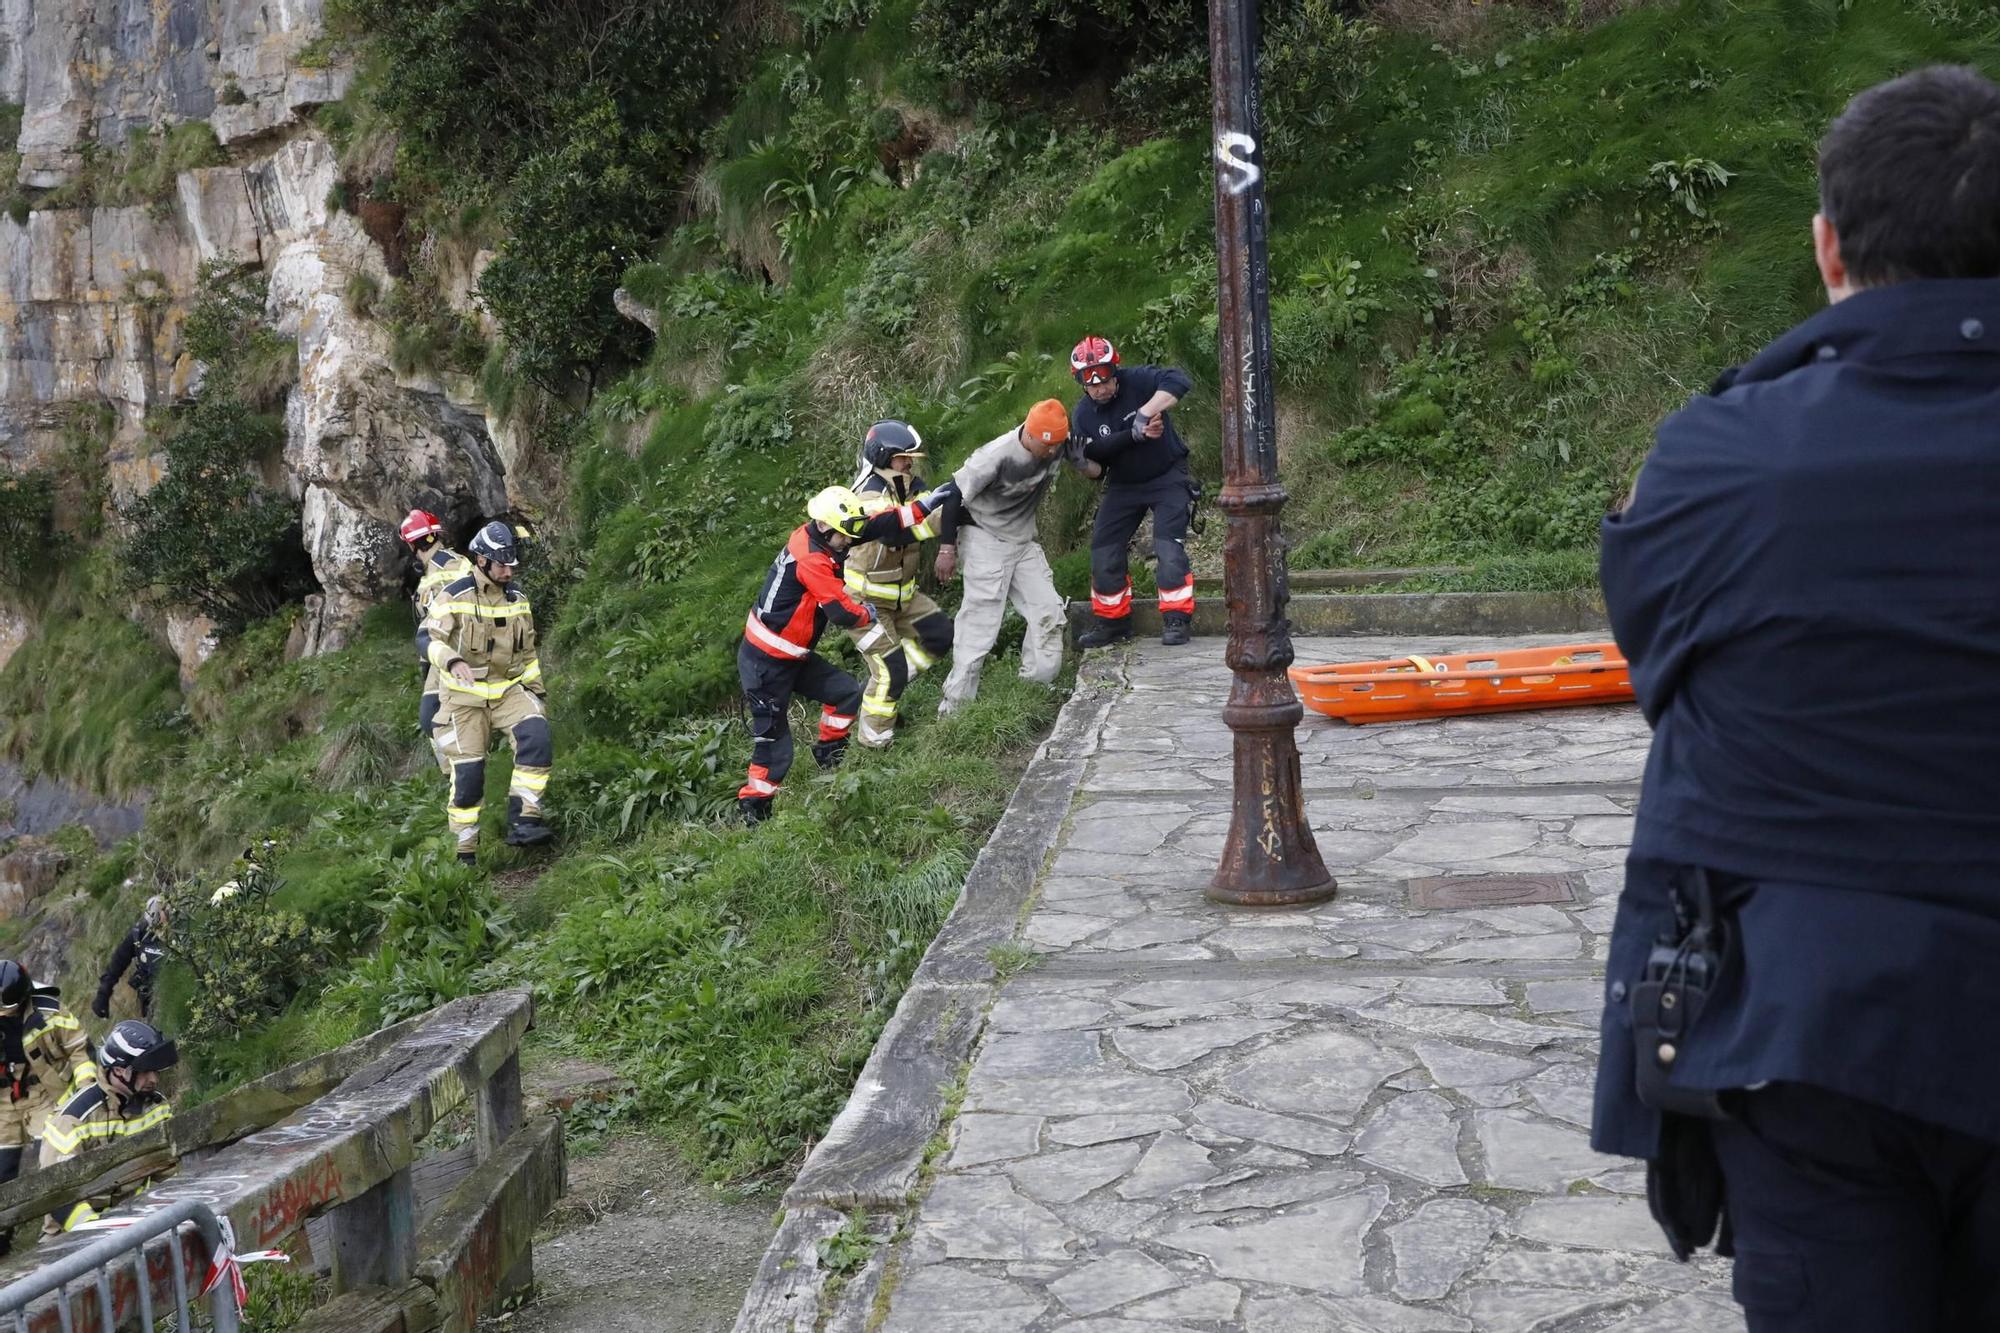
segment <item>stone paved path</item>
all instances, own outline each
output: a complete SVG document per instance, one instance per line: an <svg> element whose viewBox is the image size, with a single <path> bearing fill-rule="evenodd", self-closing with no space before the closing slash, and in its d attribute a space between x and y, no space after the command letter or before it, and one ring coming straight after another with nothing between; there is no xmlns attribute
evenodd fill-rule
<svg viewBox="0 0 2000 1333"><path fill-rule="evenodd" d="M1096 1333L1409 1331L1724 1333L1741 1328L1721 1262L1672 1263L1648 1215L1637 1164L1592 1154L1586 1142L1602 962L1648 734L1634 707L1591 708L1352 729L1308 713L1300 738L1310 819L1342 894L1319 909L1279 912L1221 909L1201 897L1226 831L1231 738L1217 716L1230 679L1212 640L1191 650L1134 649L1125 668L1130 689L1111 706L1024 931L1041 959L1006 984L985 1025L945 1155L896 1252L874 1312L884 1333ZM1407 881L1432 875L1575 871L1575 902L1426 912L1410 905ZM1477 647L1348 639L1300 642L1299 660L1355 660Z"/></svg>

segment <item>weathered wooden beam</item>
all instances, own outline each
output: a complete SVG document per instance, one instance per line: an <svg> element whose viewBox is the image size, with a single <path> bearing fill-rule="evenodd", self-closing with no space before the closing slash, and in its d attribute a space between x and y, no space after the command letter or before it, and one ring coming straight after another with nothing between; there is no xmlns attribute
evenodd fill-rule
<svg viewBox="0 0 2000 1333"><path fill-rule="evenodd" d="M415 1209L410 1168L406 1166L357 1198L347 1201L330 1213L333 1280L337 1291L345 1292L371 1286L400 1286L412 1276L415 1266Z"/></svg>
<svg viewBox="0 0 2000 1333"><path fill-rule="evenodd" d="M508 1293L524 1272L531 1276L532 1239L541 1219L564 1190L567 1170L559 1118L537 1117L508 1139L465 1180L421 1232L416 1245L422 1258L416 1275L436 1291L444 1333L475 1333L480 1316L496 1297Z"/></svg>
<svg viewBox="0 0 2000 1333"><path fill-rule="evenodd" d="M303 1320L292 1326L295 1333L433 1333L439 1326L439 1314L433 1292L421 1282L412 1281L397 1287L367 1287L346 1293L307 1315Z"/></svg>
<svg viewBox="0 0 2000 1333"><path fill-rule="evenodd" d="M518 1130L524 1120L524 1111L519 1056L517 1052L495 1071L482 1087L477 1106L477 1154L480 1161L487 1160L500 1145Z"/></svg>

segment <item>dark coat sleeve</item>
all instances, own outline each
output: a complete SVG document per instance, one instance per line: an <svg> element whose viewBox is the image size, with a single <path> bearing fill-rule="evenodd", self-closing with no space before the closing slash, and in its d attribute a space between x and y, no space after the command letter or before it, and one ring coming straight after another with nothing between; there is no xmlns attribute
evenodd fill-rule
<svg viewBox="0 0 2000 1333"><path fill-rule="evenodd" d="M134 927L121 941L99 979L98 997L108 998L136 956L141 932L140 927Z"/></svg>
<svg viewBox="0 0 2000 1333"><path fill-rule="evenodd" d="M1602 520L1599 574L1614 638L1630 663L1637 698L1649 723L1657 723L1688 668L1703 651L1755 614L1759 564L1766 554L1774 527L1766 499L1765 432L1758 430L1757 393L1754 389L1695 401L1662 424L1628 506Z"/></svg>

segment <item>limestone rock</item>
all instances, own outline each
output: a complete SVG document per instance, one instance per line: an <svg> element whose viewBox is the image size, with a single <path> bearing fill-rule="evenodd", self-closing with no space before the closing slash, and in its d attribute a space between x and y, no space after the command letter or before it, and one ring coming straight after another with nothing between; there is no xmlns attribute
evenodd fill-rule
<svg viewBox="0 0 2000 1333"><path fill-rule="evenodd" d="M13 849L0 858L0 915L18 916L50 890L70 863L70 857L60 848L37 838L23 838L16 843Z"/></svg>

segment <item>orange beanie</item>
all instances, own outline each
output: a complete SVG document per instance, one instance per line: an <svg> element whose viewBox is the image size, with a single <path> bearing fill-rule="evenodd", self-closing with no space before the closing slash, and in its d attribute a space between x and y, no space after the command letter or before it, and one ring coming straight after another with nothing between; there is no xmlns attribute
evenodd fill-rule
<svg viewBox="0 0 2000 1333"><path fill-rule="evenodd" d="M1038 402L1031 408L1026 420L1025 429L1028 437L1041 443L1053 443L1067 441L1070 431L1070 419L1068 410L1060 400L1052 398Z"/></svg>

